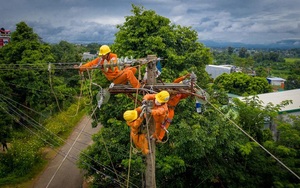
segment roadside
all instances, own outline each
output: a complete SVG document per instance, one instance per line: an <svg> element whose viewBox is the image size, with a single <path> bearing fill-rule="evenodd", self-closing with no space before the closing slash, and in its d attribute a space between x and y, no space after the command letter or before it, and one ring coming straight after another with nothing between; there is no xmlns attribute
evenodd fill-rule
<svg viewBox="0 0 300 188"><path fill-rule="evenodd" d="M34 188L46 188L44 187L53 188L63 187L66 188L83 188L83 173L78 169L76 165L78 157L79 157L79 153L92 143L92 135L98 132L101 127L100 125L93 129L91 125L91 120L88 116L84 116L67 140L65 144L59 149L59 153L56 153L55 157L51 161L45 169L34 182L33 185Z"/></svg>

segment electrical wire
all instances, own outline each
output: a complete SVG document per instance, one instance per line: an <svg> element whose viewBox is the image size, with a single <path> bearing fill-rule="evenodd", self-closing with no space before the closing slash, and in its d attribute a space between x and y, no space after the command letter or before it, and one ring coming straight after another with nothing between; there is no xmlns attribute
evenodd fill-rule
<svg viewBox="0 0 300 188"><path fill-rule="evenodd" d="M83 153L83 155L95 162L99 165L115 174L117 177L121 177L125 182L125 178L124 178L116 173L115 169L113 170L109 169L111 168L105 165L102 165L102 164L96 161L90 156ZM12 116L14 115L8 112L7 112L9 115L13 117L13 119L18 119L15 117L21 117L22 115L13 109L11 107L10 110L16 114L18 115L16 116ZM65 141L61 138L47 129L41 125L38 127L42 127L46 129L46 130L54 135L54 137L57 137L63 141L67 144L70 145L70 144ZM48 141L42 138L37 134L34 135L36 135L42 140L50 145L54 147L54 145ZM81 150L73 146L73 148L79 151L81 151ZM135 187L138 187L131 182L130 183L131 185ZM22 125L29 129L26 125L22 123ZM122 183L118 180L115 181L120 183ZM97 170L98 173L101 171ZM26 118L22 118L25 120L26 120ZM93 114L95 111L94 109ZM12 105L9 103L8 103L8 104ZM3 108L2 105L1 108ZM15 107L15 108L19 109L16 107ZM34 126L35 128L37 127L35 126ZM33 122L28 122L31 123ZM52 138L51 136L50 139ZM4 100L3 102L5 102ZM19 121L18 123L20 123ZM107 174L106 176L108 176Z"/></svg>
<svg viewBox="0 0 300 188"><path fill-rule="evenodd" d="M7 64L0 64L0 71L14 71L33 70L45 70L45 71L49 69L49 63L29 64L30 63L22 64L9 64L5 63ZM82 63L80 62L76 63L77 62L72 63L50 63L53 65L58 65L54 67L51 67L51 69L56 70L78 70L78 68L73 66ZM100 69L97 67L92 67L89 69Z"/></svg>
<svg viewBox="0 0 300 188"><path fill-rule="evenodd" d="M296 177L300 180L300 177L282 162L264 147L259 143L245 131L239 126L234 122L223 114L220 110L211 103L208 101L207 101L211 106L226 118L230 122L237 128L241 131L254 142L259 145L262 149L272 157L285 168ZM37 67L39 68L33 67L25 67L27 66L31 66L35 65L36 67L36 64L13 64L13 66L4 65L6 66L4 67L3 68L1 64L0 66L0 70L25 70L23 69L30 70L47 70L46 64L45 63L45 67ZM59 68L55 67L50 69L64 69L62 70L69 69L76 69L78 68L70 67L63 67ZM49 80L50 84L52 83L51 78L50 72L49 74ZM62 65L62 63L61 63L57 63L55 64ZM52 92L54 92L52 87L51 86ZM197 84L195 84L195 85L200 88ZM71 64L69 63L65 63L69 65ZM59 106L57 107L61 110ZM43 64L39 64L39 66L41 65ZM58 103L57 99L56 97L56 100ZM95 112L94 110L93 114ZM49 66L48 69L49 71Z"/></svg>
<svg viewBox="0 0 300 188"><path fill-rule="evenodd" d="M228 117L226 117L224 113L223 113L214 105L208 101L207 100L208 104L209 104L217 111L222 115L231 123L242 132L249 138L254 142L267 153L279 163L285 168L292 174L297 178L300 180L300 177L293 171L280 160L269 151L257 141L250 135L239 126L233 121ZM197 84L195 85L200 88Z"/></svg>
<svg viewBox="0 0 300 188"><path fill-rule="evenodd" d="M47 188L48 188L51 183L59 170L66 159L70 152L74 146L76 142L79 138L82 132L85 128L87 125L87 123L86 123L81 130L77 136L73 143L69 149L67 153L56 170L48 183L46 187Z"/></svg>

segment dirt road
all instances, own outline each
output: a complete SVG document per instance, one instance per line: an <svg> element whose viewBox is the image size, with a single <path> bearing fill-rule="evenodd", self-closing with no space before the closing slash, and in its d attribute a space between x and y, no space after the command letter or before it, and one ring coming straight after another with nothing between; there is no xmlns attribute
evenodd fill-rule
<svg viewBox="0 0 300 188"><path fill-rule="evenodd" d="M91 135L96 133L100 130L100 125L95 128L92 128L91 123L91 119L88 117L84 117L74 130L73 132L66 142L64 146L62 146L55 158L51 161L49 165L35 183L33 188L82 188L83 182L83 173L77 168L76 163L79 156L80 151L84 149L90 144L92 143Z"/></svg>

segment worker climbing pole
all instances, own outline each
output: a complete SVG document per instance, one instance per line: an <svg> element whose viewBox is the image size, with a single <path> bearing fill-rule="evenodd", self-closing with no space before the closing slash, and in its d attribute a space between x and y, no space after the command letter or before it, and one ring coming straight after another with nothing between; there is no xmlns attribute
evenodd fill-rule
<svg viewBox="0 0 300 188"><path fill-rule="evenodd" d="M176 82L172 83L157 83L158 71L160 71L157 67L157 63L160 59L153 55L149 55L145 58L136 60L134 59L118 59L117 63L113 64L104 63L104 69L110 69L113 67L118 67L121 69L123 65L128 64L127 66L133 66L137 64L142 65L147 65L144 80L146 84L138 88L128 87L128 85L116 84L109 88L108 90L110 94L114 94L123 93L132 98L132 93L140 94L144 95L141 109L145 111L146 126L147 132L145 136L148 140L149 147L142 146L141 142L135 141L137 148L141 149L142 153L145 155L146 159L145 184L142 184L147 188L156 188L156 167L155 163L156 159L156 144L161 143L165 132L169 132L163 124L168 118L168 101L171 99L169 91L173 91L173 97L175 96L178 98L176 104L172 103L174 109L179 100L185 98L184 95L193 95L201 99L206 100L195 93L195 85L196 79L195 74L189 74L190 78L189 84ZM129 126L131 127L131 133L134 134L135 128L140 122L138 113L136 112L138 108L134 110L129 110L124 113L124 118ZM180 80L181 81L187 78L187 76L183 76ZM144 96L145 92L149 93ZM104 92L100 90L102 95ZM102 99L97 101L103 101ZM163 117L163 120L159 119ZM149 149L149 152L145 150ZM162 135L161 132L164 132Z"/></svg>

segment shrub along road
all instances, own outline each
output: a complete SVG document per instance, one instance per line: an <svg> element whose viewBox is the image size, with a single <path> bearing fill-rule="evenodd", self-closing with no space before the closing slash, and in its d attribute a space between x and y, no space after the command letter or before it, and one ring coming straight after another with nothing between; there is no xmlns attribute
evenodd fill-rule
<svg viewBox="0 0 300 188"><path fill-rule="evenodd" d="M65 144L59 150L59 151L55 157L49 164L48 166L40 176L34 184L34 188L57 188L61 187L68 188L81 188L83 185L83 174L80 170L76 165L77 160L80 152L92 143L92 135L98 132L101 127L99 124L96 128L92 128L91 123L91 119L85 115L73 131L68 139L67 139Z"/></svg>

